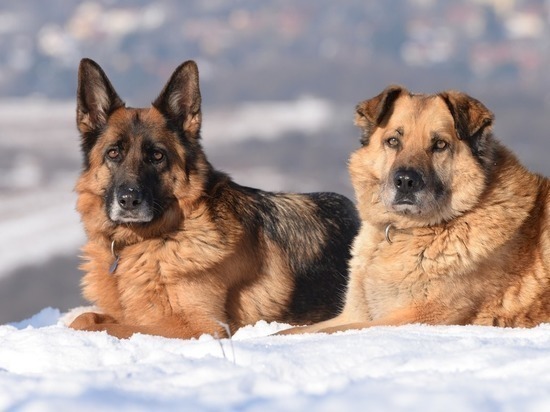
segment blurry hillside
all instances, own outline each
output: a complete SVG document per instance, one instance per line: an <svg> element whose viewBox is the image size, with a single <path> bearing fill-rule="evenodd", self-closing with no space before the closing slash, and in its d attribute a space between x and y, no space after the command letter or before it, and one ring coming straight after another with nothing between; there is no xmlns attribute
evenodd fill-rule
<svg viewBox="0 0 550 412"><path fill-rule="evenodd" d="M144 106L154 99L176 66L190 58L199 63L204 113L203 142L212 164L230 173L238 182L266 189L304 191L333 190L353 197L346 169L348 154L358 146L358 132L352 125L354 106L394 82L417 92L434 92L449 88L462 89L483 101L496 115L495 133L533 170L549 175L550 130L550 3L546 0L478 0L450 1L424 0L350 0L343 2L328 0L192 0L186 1L114 0L86 1L61 0L0 2L0 234L0 321L17 320L49 304L64 309L78 303L76 255L82 235L74 209L71 189L79 169L78 136L73 122L77 64L82 57L94 58L105 70L122 98L131 106Z"/></svg>
<svg viewBox="0 0 550 412"><path fill-rule="evenodd" d="M359 99L377 90L380 85L393 77L424 89L452 86L491 92L513 89L524 92L536 92L549 87L547 73L549 33L547 1L541 0L474 0L457 2L428 0L347 1L342 3L329 0L305 1L204 0L186 1L113 0L78 2L67 0L42 1L20 0L16 2L4 2L0 10L0 52L1 60L0 94L13 96L40 94L57 98L73 97L75 68L81 56L90 56L101 62L129 98L148 99L157 91L157 86L181 60L192 58L199 60L208 96L217 103L262 99L290 99L306 92L337 100Z"/></svg>
<svg viewBox="0 0 550 412"><path fill-rule="evenodd" d="M402 83L414 91L431 92L451 87L464 90L485 101L497 114L497 130L503 139L535 140L547 130L545 113L550 87L548 71L550 38L549 3L544 0L472 0L459 2L427 0L351 0L347 2L290 0L265 1L243 0L232 1L210 0L179 1L121 0L86 1L56 0L45 2L18 0L0 5L0 96L42 96L59 99L74 98L77 62L85 55L97 60L105 69L121 94L129 104L142 105L152 100L173 69L185 59L196 59L199 63L205 105L235 105L240 102L260 100L289 100L308 95L329 99L345 109L350 123L353 107L357 102L375 94L389 83ZM521 147L520 152L535 169L545 171L546 159ZM341 133L355 133L352 128Z"/></svg>

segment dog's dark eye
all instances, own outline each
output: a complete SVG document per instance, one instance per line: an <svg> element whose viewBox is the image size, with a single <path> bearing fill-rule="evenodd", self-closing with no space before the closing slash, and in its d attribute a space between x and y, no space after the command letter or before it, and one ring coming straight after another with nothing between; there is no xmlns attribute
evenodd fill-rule
<svg viewBox="0 0 550 412"><path fill-rule="evenodd" d="M163 161L165 156L164 153L163 153L159 151L154 151L151 158L153 162L159 163Z"/></svg>
<svg viewBox="0 0 550 412"><path fill-rule="evenodd" d="M448 146L448 144L446 141L442 140L437 140L434 145L433 147L435 151L441 151L445 150Z"/></svg>
<svg viewBox="0 0 550 412"><path fill-rule="evenodd" d="M387 138L386 143L389 147L396 148L398 147L400 143L399 139L395 137L392 137L388 139Z"/></svg>
<svg viewBox="0 0 550 412"><path fill-rule="evenodd" d="M120 153L118 149L116 148L112 148L107 151L107 157L111 160L116 160L120 159Z"/></svg>

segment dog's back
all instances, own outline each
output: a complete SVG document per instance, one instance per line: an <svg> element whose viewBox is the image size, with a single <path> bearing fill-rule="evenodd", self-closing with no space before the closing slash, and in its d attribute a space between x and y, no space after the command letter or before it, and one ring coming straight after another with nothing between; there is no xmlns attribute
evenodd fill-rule
<svg viewBox="0 0 550 412"><path fill-rule="evenodd" d="M338 194L325 192L304 194L273 194L262 192L259 196L259 208L262 218L266 237L280 247L287 256L294 278L295 283L289 308L287 321L293 323L307 323L328 318L337 314L342 308L348 277L347 273L351 244L359 229L359 219L354 204L347 198Z"/></svg>
<svg viewBox="0 0 550 412"><path fill-rule="evenodd" d="M273 193L238 185L223 173L215 172L217 183L213 184L207 199L212 219L221 223L217 227L224 232L225 223L234 219L243 230L237 262L224 265L225 276L239 279L235 287L230 289L228 300L228 313L235 327L262 319L301 324L316 322L336 315L342 308L348 277L348 262L350 258L351 244L359 229L360 223L355 206L349 199L339 194L327 192L300 194L296 193ZM235 272L237 271L246 272L246 276Z"/></svg>

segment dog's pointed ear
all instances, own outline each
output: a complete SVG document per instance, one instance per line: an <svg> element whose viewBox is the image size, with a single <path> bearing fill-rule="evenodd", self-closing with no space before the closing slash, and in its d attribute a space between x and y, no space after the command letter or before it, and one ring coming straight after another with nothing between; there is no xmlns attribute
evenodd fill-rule
<svg viewBox="0 0 550 412"><path fill-rule="evenodd" d="M88 133L100 130L104 127L110 114L116 109L125 105L123 101L118 96L111 83L99 65L91 59L83 58L80 63L78 73L77 100L77 127L83 136Z"/></svg>
<svg viewBox="0 0 550 412"><path fill-rule="evenodd" d="M464 93L452 90L439 93L439 95L445 102L453 118L458 138L467 142L472 145L477 145L491 135L494 117L493 113L478 100Z"/></svg>
<svg viewBox="0 0 550 412"><path fill-rule="evenodd" d="M197 64L193 61L187 61L182 64L176 69L167 83L157 98L152 104L156 108L179 128L181 127L187 136L195 137L199 137L199 133L201 124L201 98L199 84L199 74Z"/></svg>
<svg viewBox="0 0 550 412"><path fill-rule="evenodd" d="M392 111L394 102L400 95L409 92L404 88L397 85L393 85L388 87L380 94L368 100L363 101L356 106L355 120L354 124L362 129L361 144L364 146L368 145L371 136L375 128L388 118Z"/></svg>

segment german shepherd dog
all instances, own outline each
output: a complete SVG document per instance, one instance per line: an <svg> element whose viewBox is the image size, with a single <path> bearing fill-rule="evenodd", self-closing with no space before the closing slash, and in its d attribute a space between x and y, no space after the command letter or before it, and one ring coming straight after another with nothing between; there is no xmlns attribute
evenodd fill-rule
<svg viewBox="0 0 550 412"><path fill-rule="evenodd" d="M412 94L402 87L391 86L377 96L358 105L355 121L362 131L362 147L352 154L349 167L362 222L360 232L353 244L350 266L350 280L343 312L333 319L301 329L290 330L285 333L328 332L382 325L401 325L410 323L491 325L506 327L530 327L550 320L550 184L548 179L528 172L511 152L501 145L492 134L493 115L481 102L461 92L448 91L433 95Z"/></svg>
<svg viewBox="0 0 550 412"><path fill-rule="evenodd" d="M77 120L84 160L83 171L76 185L77 205L88 239L83 249L83 296L99 307L99 311L81 314L69 325L74 329L100 331L122 338L138 333L184 338L208 334L224 337L241 326L261 320L287 322L293 324L311 323L334 316L340 311L347 282L347 268L351 243L359 228L359 219L354 205L349 199L334 193L288 194L267 192L238 185L225 174L215 170L207 160L200 143L201 101L197 64L189 60L178 67L150 108L128 108L119 97L100 66L88 58L80 62L77 96Z"/></svg>

